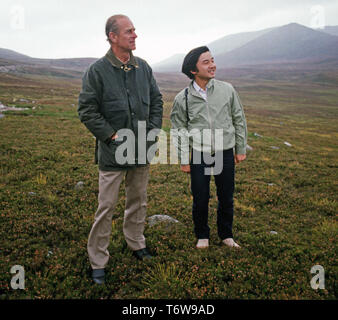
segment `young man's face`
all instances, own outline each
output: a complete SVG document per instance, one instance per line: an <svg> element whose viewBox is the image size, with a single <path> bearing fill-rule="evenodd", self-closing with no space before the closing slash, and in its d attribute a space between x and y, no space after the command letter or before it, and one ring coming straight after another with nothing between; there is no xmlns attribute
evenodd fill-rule
<svg viewBox="0 0 338 320"><path fill-rule="evenodd" d="M196 67L198 71L191 71L192 74L194 74L195 78L199 78L202 80L209 80L215 77L216 65L214 62L214 59L209 51L208 51L201 54L196 65Z"/></svg>
<svg viewBox="0 0 338 320"><path fill-rule="evenodd" d="M128 18L120 18L117 22L119 26L119 30L118 34L112 33L114 32L109 33L109 35L110 39L115 46L124 51L128 51L135 50L136 49L136 45L135 40L137 36L135 32L135 28L132 23Z"/></svg>

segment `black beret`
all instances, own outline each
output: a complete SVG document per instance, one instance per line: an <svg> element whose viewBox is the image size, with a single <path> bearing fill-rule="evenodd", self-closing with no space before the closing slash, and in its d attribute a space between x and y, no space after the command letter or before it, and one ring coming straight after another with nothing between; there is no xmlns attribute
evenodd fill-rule
<svg viewBox="0 0 338 320"><path fill-rule="evenodd" d="M206 46L203 46L192 49L185 57L182 66L182 73L183 73L189 77L190 79L194 79L194 77L192 73L189 71L195 71L197 62L201 54L205 52L210 51L208 47Z"/></svg>

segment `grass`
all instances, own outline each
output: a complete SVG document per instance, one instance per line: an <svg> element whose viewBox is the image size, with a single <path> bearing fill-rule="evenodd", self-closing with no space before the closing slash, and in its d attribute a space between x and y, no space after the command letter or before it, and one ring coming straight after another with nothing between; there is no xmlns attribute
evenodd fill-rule
<svg viewBox="0 0 338 320"><path fill-rule="evenodd" d="M76 109L80 80L7 75L0 74L0 101L5 105L26 106L29 110L8 112L0 121L0 160L1 164L0 193L1 222L0 297L4 299L80 299L173 298L188 299L337 299L337 156L337 120L338 116L336 86L310 82L275 81L261 79L249 80L234 77L226 80L233 83L239 92L245 109L249 132L249 145L253 147L246 161L236 168L236 182L234 230L235 239L243 248L238 251L222 247L216 233L216 215L217 203L215 186L212 181L209 219L211 230L210 249L196 251L191 214L191 198L187 176L180 171L178 165L151 165L148 192L148 215L167 214L181 222L169 227L162 223L145 229L147 244L156 255L152 262L145 263L136 261L127 247L122 232L123 215L125 198L122 185L113 225L109 251L111 255L107 269L107 286L95 287L90 280L90 268L86 248L87 240L97 205L98 185L98 171L93 162L94 139L77 118ZM159 83L164 94L165 110L164 129L168 131L170 110L174 93L183 88L186 82L168 82L162 74ZM315 290L310 287L311 269L316 264L323 265L325 272L325 290ZM13 290L10 286L12 266L17 264L25 267L25 290ZM78 181L84 181L83 189L74 189ZM20 105L20 97L29 100ZM291 147L285 146L284 141L291 143ZM260 133L261 137L253 136L254 132ZM271 146L280 147L276 151Z"/></svg>

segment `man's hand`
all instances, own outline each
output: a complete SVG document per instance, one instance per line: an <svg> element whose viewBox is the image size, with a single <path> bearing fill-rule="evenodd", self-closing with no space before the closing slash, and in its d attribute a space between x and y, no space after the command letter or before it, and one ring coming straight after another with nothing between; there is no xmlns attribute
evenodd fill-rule
<svg viewBox="0 0 338 320"><path fill-rule="evenodd" d="M113 140L117 139L119 137L117 136L119 135L115 134L110 138Z"/></svg>
<svg viewBox="0 0 338 320"><path fill-rule="evenodd" d="M235 164L238 164L246 159L246 154L235 154Z"/></svg>
<svg viewBox="0 0 338 320"><path fill-rule="evenodd" d="M190 173L190 165L181 165L181 170L186 173Z"/></svg>

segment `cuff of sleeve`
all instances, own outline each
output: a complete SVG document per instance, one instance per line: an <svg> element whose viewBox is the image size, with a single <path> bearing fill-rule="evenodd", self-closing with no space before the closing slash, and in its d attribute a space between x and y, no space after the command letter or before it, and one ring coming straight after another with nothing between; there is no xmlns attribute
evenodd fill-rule
<svg viewBox="0 0 338 320"><path fill-rule="evenodd" d="M112 136L116 133L116 131L112 131L112 132L104 141L104 143L109 144L111 141Z"/></svg>
<svg viewBox="0 0 338 320"><path fill-rule="evenodd" d="M190 155L189 153L187 154L182 154L178 157L178 161L180 165L189 165L190 163Z"/></svg>
<svg viewBox="0 0 338 320"><path fill-rule="evenodd" d="M242 147L236 146L235 149L235 153L238 154L246 154L246 147Z"/></svg>

